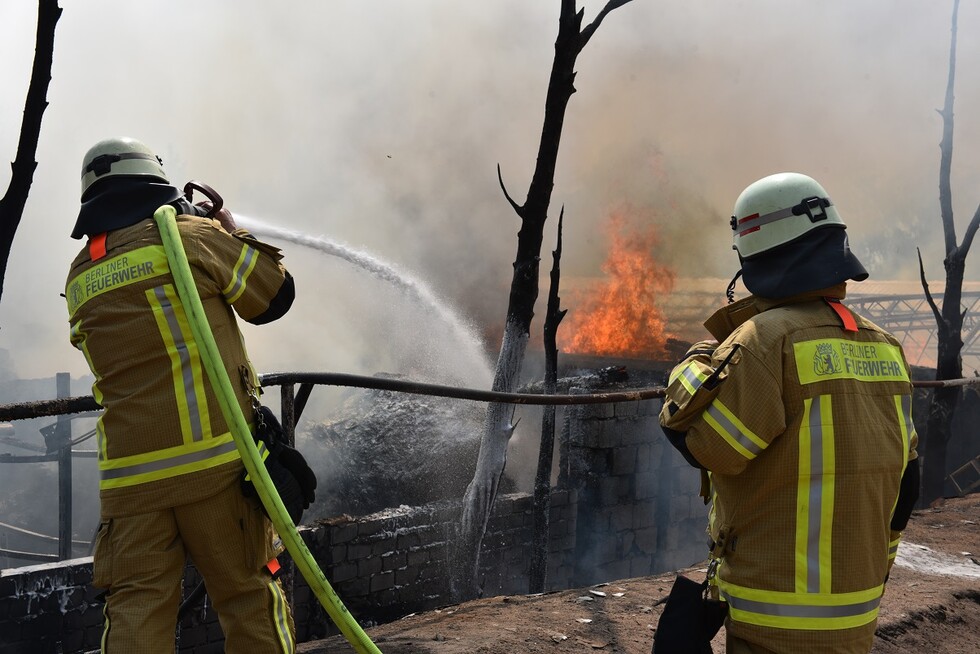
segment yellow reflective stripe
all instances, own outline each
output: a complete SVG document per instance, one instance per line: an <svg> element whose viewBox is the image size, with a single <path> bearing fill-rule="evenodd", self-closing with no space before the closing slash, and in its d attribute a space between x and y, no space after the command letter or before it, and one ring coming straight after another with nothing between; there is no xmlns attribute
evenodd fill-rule
<svg viewBox="0 0 980 654"><path fill-rule="evenodd" d="M912 436L915 432L915 428L911 413L912 403L911 395L895 395L896 408L898 415L898 421L900 428L905 453L908 454L911 448L911 440Z"/></svg>
<svg viewBox="0 0 980 654"><path fill-rule="evenodd" d="M103 423L104 413L102 417L101 415L96 424L96 434L98 458L99 461L104 461L108 459L107 446L107 442Z"/></svg>
<svg viewBox="0 0 980 654"><path fill-rule="evenodd" d="M191 335L190 327L185 311L172 285L168 284L145 291L152 310L160 333L166 346L171 363L173 382L182 436L185 443L211 437L210 420L205 391L203 369L198 347Z"/></svg>
<svg viewBox="0 0 980 654"><path fill-rule="evenodd" d="M177 476L210 468L239 459L236 446L230 432L217 437L142 454L117 458L99 462L100 474L100 489L120 488Z"/></svg>
<svg viewBox="0 0 980 654"><path fill-rule="evenodd" d="M246 280L256 265L259 255L258 250L247 245L244 245L235 266L231 281L222 292L222 294L228 303L233 303L244 293L246 286Z"/></svg>
<svg viewBox="0 0 980 654"><path fill-rule="evenodd" d="M93 397L97 404L103 407L103 395L99 387L102 377L95 366L87 345L87 335L82 329L82 321L80 320L70 326L70 342L82 352L95 378L91 388ZM97 451L99 460L107 459L106 443L103 423L104 413L99 417L96 426Z"/></svg>
<svg viewBox="0 0 980 654"><path fill-rule="evenodd" d="M720 435L724 438L729 445L747 459L752 460L767 447L767 443L757 436L740 421L719 399L715 399L705 412L703 416L706 422Z"/></svg>
<svg viewBox="0 0 980 654"><path fill-rule="evenodd" d="M264 441L260 440L256 442L257 449L260 455L260 457L264 462L270 454L270 453ZM251 478L249 474L246 474L245 481L251 481Z"/></svg>
<svg viewBox="0 0 980 654"><path fill-rule="evenodd" d="M93 397L97 403L101 406L104 397L98 384L102 379L102 375L97 371L87 345L87 333L82 330L82 321L80 320L71 325L70 332L70 342L78 349L82 352L95 378L92 388Z"/></svg>
<svg viewBox="0 0 980 654"><path fill-rule="evenodd" d="M66 299L70 317L74 316L78 309L88 301L106 292L148 279L170 273L163 245L154 245L137 249L105 260L74 277L66 286Z"/></svg>
<svg viewBox="0 0 980 654"><path fill-rule="evenodd" d="M894 560L897 555L899 545L901 540L901 535L899 537L889 542L888 555L888 560Z"/></svg>
<svg viewBox="0 0 980 654"><path fill-rule="evenodd" d="M835 496L835 451L831 396L826 395L811 399L805 399L803 416L799 438L799 450L797 502L795 537L795 589L797 593L829 593L831 588L832 564L832 531Z"/></svg>
<svg viewBox="0 0 980 654"><path fill-rule="evenodd" d="M744 623L777 628L811 630L833 630L854 628L871 622L876 619L883 589L882 585L862 591L843 593L797 593L761 590L737 586L719 578L719 589L729 605L731 619Z"/></svg>
<svg viewBox="0 0 980 654"><path fill-rule="evenodd" d="M679 378L681 383L690 395L693 396L701 386L704 381L708 378L707 374L702 373L696 362L692 361L684 367L675 369L672 373L670 378L668 384L672 383Z"/></svg>
<svg viewBox="0 0 980 654"><path fill-rule="evenodd" d="M289 626L287 605L281 587L277 581L273 580L267 584L272 595L272 604L273 620L276 626L277 635L284 654L293 654L295 650L295 643L292 632Z"/></svg>
<svg viewBox="0 0 980 654"><path fill-rule="evenodd" d="M793 345L799 380L802 385L830 380L849 379L863 382L910 381L900 349L887 343L866 343L842 339L831 338L800 342Z"/></svg>

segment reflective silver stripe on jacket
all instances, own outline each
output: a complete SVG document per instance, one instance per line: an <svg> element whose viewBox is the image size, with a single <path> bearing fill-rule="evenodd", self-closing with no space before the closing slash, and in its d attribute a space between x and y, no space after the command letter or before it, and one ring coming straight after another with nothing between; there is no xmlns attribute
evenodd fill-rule
<svg viewBox="0 0 980 654"><path fill-rule="evenodd" d="M838 605L803 605L770 603L736 597L724 592L722 592L732 609L763 615L793 618L843 618L863 615L878 608L881 600L880 596L874 599L852 604Z"/></svg>
<svg viewBox="0 0 980 654"><path fill-rule="evenodd" d="M103 480L115 479L149 473L183 465L202 461L235 451L236 447L234 440L200 451L188 452L149 462L102 470L100 474Z"/></svg>
<svg viewBox="0 0 980 654"><path fill-rule="evenodd" d="M242 291L253 261L259 252L255 249L245 245L243 255L234 271L232 281L223 293L226 301L231 302L237 300Z"/></svg>
<svg viewBox="0 0 980 654"><path fill-rule="evenodd" d="M754 457L761 453L765 449L751 439L744 433L733 423L729 419L716 405L720 403L719 400L715 400L706 411L726 433Z"/></svg>
<svg viewBox="0 0 980 654"><path fill-rule="evenodd" d="M201 420L199 402L195 388L194 369L186 339L176 315L174 308L166 292L165 287L161 286L153 289L167 323L179 360L181 372L181 378L191 431L192 441L201 441L204 437L204 430Z"/></svg>

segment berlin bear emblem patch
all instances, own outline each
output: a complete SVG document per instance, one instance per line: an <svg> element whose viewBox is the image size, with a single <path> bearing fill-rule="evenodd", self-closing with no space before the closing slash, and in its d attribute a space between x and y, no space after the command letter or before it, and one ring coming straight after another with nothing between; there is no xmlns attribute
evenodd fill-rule
<svg viewBox="0 0 980 654"><path fill-rule="evenodd" d="M842 372L842 365L838 354L830 343L821 343L816 346L813 362L814 368L814 373L821 376L834 374Z"/></svg>

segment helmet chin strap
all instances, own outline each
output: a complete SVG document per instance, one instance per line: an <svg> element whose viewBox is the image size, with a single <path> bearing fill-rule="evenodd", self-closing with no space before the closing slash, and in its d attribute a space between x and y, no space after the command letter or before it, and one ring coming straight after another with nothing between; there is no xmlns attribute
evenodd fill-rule
<svg viewBox="0 0 980 654"><path fill-rule="evenodd" d="M726 290L726 296L729 304L735 303L734 295L734 291L737 280L741 277L742 273L742 269L740 268L730 282Z"/></svg>

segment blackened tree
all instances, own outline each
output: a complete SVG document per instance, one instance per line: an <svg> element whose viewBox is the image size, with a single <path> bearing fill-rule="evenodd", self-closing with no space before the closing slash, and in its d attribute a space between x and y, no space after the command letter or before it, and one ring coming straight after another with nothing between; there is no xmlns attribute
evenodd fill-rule
<svg viewBox="0 0 980 654"><path fill-rule="evenodd" d="M38 164L35 159L39 140L42 116L48 104L46 97L51 75L55 29L62 12L57 0L39 0L35 55L25 106L16 156L11 166L12 170L11 178L6 192L0 200L0 299L2 295L6 269L15 234L21 220L33 180L33 174Z"/></svg>
<svg viewBox="0 0 980 654"><path fill-rule="evenodd" d="M525 354L538 293L540 254L554 183L554 175L565 113L569 99L574 92L575 64L578 56L609 12L628 3L631 0L609 0L593 21L583 28L584 10L577 9L575 0L561 0L558 35L555 44L555 53L546 96L544 118L536 164L524 203L519 205L507 191L498 165L498 180L505 197L521 220L516 256L503 337L492 386L494 391L511 392L516 388ZM475 474L465 493L458 539L453 593L458 599L479 594L477 570L483 537L505 464L507 446L513 431L513 407L502 404L489 404L487 410Z"/></svg>
<svg viewBox="0 0 980 654"><path fill-rule="evenodd" d="M962 378L962 329L964 314L962 307L962 286L966 258L980 223L980 206L967 227L961 244L957 242L953 210L950 177L953 147L953 112L958 10L960 0L954 0L953 5L948 79L943 110L939 111L943 121L939 182L940 213L944 236L946 280L941 309L931 295L920 253L919 258L921 280L926 297L937 321L937 381ZM962 387L942 387L935 389L930 402L923 454L923 475L921 499L927 504L942 496L946 472L947 445L952 433L952 420L962 392Z"/></svg>

